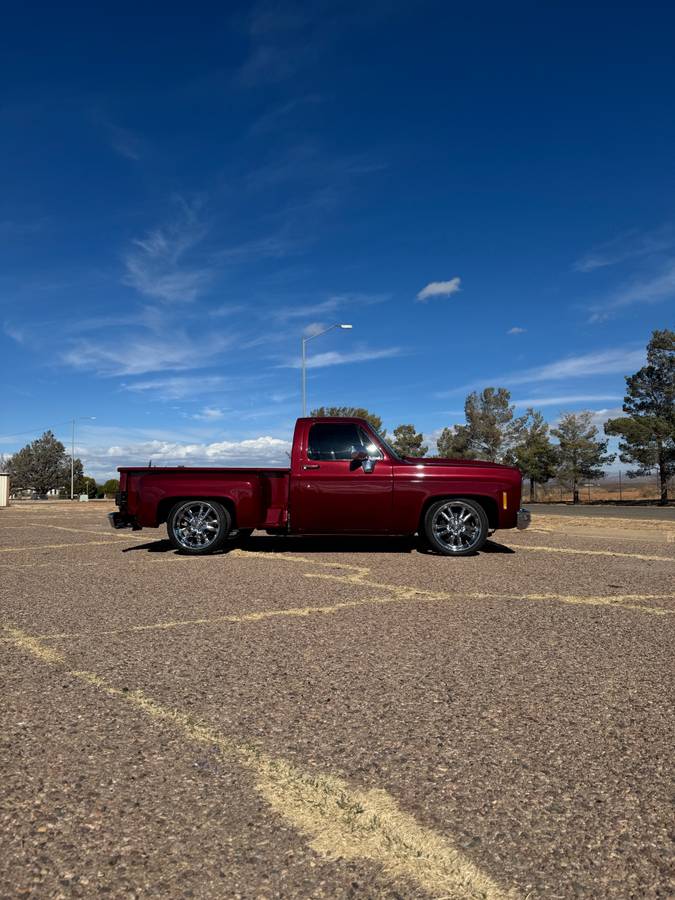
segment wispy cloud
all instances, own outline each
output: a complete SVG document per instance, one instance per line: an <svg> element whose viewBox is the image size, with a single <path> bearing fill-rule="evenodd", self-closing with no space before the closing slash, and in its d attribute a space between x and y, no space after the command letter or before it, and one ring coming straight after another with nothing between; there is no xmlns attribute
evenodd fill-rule
<svg viewBox="0 0 675 900"><path fill-rule="evenodd" d="M144 295L170 303L194 301L212 280L215 268L211 265L186 265L184 261L186 255L205 238L207 229L199 218L197 208L181 199L177 199L178 213L171 223L148 233L144 238L133 241L133 248L124 258L126 273L125 282Z"/></svg>
<svg viewBox="0 0 675 900"><path fill-rule="evenodd" d="M297 112L321 102L321 97L316 94L301 96L269 109L254 122L249 131L252 136L258 136L270 133L278 129Z"/></svg>
<svg viewBox="0 0 675 900"><path fill-rule="evenodd" d="M527 329L518 326L514 326L507 331L507 335L517 335L525 333Z"/></svg>
<svg viewBox="0 0 675 900"><path fill-rule="evenodd" d="M591 311L590 322L595 323L604 321L612 317L615 313L623 308L637 304L653 304L675 297L675 261L670 261L666 269L657 276L635 280L621 287L603 301L588 307Z"/></svg>
<svg viewBox="0 0 675 900"><path fill-rule="evenodd" d="M43 230L48 221L47 217L33 220L20 220L8 219L0 220L0 238L21 238L31 236L36 234Z"/></svg>
<svg viewBox="0 0 675 900"><path fill-rule="evenodd" d="M220 408L206 406L200 412L193 415L192 418L197 420L214 421L222 419L225 415L226 411Z"/></svg>
<svg viewBox="0 0 675 900"><path fill-rule="evenodd" d="M77 369L91 370L102 376L128 376L168 370L182 370L202 368L207 365L232 342L232 336L215 335L197 338L190 336L184 331L172 329L166 334L146 334L123 341L110 341L106 343L99 340L83 339L75 342L71 348L62 355L63 362Z"/></svg>
<svg viewBox="0 0 675 900"><path fill-rule="evenodd" d="M403 351L398 346L376 350L363 349L351 352L326 352L315 355L307 359L307 368L323 368L331 366L362 362L368 362L402 355ZM301 360L294 360L283 367L301 368Z"/></svg>
<svg viewBox="0 0 675 900"><path fill-rule="evenodd" d="M307 9L275 6L271 4L256 4L246 20L245 29L250 39L250 49L248 55L235 74L235 83L241 87L252 88L287 79L308 63L318 58L320 51L319 43L316 39L312 40L307 32L313 21Z"/></svg>
<svg viewBox="0 0 675 900"><path fill-rule="evenodd" d="M437 397L446 397L476 389L487 384L509 386L539 382L558 381L583 377L588 378L611 374L629 374L645 364L645 350L620 347L560 359L548 364L497 376L483 378L478 382L472 382L447 391L436 393Z"/></svg>
<svg viewBox="0 0 675 900"><path fill-rule="evenodd" d="M454 277L447 281L433 282L428 284L422 289L418 293L416 297L417 301L424 302L433 297L444 296L449 296L461 290L461 279L458 277Z"/></svg>
<svg viewBox="0 0 675 900"><path fill-rule="evenodd" d="M144 140L139 136L129 129L119 126L104 116L96 116L97 124L102 128L111 147L116 153L124 158L132 161L136 161L140 160L146 151L146 146Z"/></svg>
<svg viewBox="0 0 675 900"><path fill-rule="evenodd" d="M628 350L623 347L564 358L543 366L532 368L519 373L515 373L503 379L506 384L521 384L539 381L551 381L608 374L624 374L630 372L644 364L645 350Z"/></svg>
<svg viewBox="0 0 675 900"><path fill-rule="evenodd" d="M669 225L659 230L646 233L634 230L625 233L611 240L601 244L575 261L572 266L574 270L585 273L591 272L597 269L619 264L625 261L660 253L675 246L675 233Z"/></svg>
<svg viewBox="0 0 675 900"><path fill-rule="evenodd" d="M303 304L281 307L274 311L273 315L280 321L326 316L336 313L341 309L352 307L359 307L376 305L384 302L389 298L389 294L366 294L355 293L351 294L335 295L317 303Z"/></svg>
<svg viewBox="0 0 675 900"><path fill-rule="evenodd" d="M24 344L26 337L25 330L9 322L4 322L3 329L4 333L18 344Z"/></svg>
<svg viewBox="0 0 675 900"><path fill-rule="evenodd" d="M580 394L582 395L564 395L558 396L536 397L512 401L517 408L524 408L531 407L535 408L542 407L574 405L620 400L622 397L615 395L606 395L602 394L598 395Z"/></svg>
<svg viewBox="0 0 675 900"><path fill-rule="evenodd" d="M122 389L135 393L144 394L150 394L161 400L179 400L205 396L205 395L224 390L228 383L228 379L223 376L202 374L191 376L176 376L139 380L121 384Z"/></svg>

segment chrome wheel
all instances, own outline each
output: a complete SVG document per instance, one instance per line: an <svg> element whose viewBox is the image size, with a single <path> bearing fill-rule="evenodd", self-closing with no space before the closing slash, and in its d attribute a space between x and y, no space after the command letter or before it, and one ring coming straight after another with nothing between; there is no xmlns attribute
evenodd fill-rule
<svg viewBox="0 0 675 900"><path fill-rule="evenodd" d="M478 508L473 504L463 500L449 500L437 505L433 510L430 525L431 534L438 546L443 552L451 554L464 554L477 548L484 541L485 533L484 523Z"/></svg>
<svg viewBox="0 0 675 900"><path fill-rule="evenodd" d="M219 536L222 530L221 518L216 508L209 501L190 501L179 506L171 516L171 531L177 545L187 550L202 551L212 546Z"/></svg>

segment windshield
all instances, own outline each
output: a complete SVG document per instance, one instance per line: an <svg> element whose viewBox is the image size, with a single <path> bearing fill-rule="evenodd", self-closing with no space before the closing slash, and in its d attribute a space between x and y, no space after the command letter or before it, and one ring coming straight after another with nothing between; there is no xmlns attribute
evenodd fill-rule
<svg viewBox="0 0 675 900"><path fill-rule="evenodd" d="M394 450L387 440L384 439L378 432L373 429L373 432L382 446L384 447L387 452L389 456L398 461L403 461L402 457Z"/></svg>

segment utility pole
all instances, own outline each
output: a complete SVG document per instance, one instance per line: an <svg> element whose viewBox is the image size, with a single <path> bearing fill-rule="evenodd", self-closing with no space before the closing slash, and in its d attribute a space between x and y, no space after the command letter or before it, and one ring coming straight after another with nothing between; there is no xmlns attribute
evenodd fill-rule
<svg viewBox="0 0 675 900"><path fill-rule="evenodd" d="M71 460L71 484L70 497L71 501L74 500L74 464L75 442L75 426L77 419L84 420L95 420L96 417L90 416L83 416L79 417L73 417L72 422Z"/></svg>
<svg viewBox="0 0 675 900"><path fill-rule="evenodd" d="M344 324L336 323L317 333L302 337L302 359L301 363L302 375L302 414L304 418L307 414L307 400L306 377L306 343L310 340L322 335L336 328L347 330L351 330L353 326L350 324Z"/></svg>

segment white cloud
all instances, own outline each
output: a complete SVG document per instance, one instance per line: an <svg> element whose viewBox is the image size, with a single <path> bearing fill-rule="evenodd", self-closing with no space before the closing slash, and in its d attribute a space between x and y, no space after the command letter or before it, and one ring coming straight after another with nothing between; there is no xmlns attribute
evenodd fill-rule
<svg viewBox="0 0 675 900"><path fill-rule="evenodd" d="M137 393L150 393L163 400L177 400L200 396L224 389L227 380L223 376L203 375L177 376L122 383L122 389Z"/></svg>
<svg viewBox="0 0 675 900"><path fill-rule="evenodd" d="M621 263L627 260L648 256L666 250L675 245L675 235L671 227L666 227L657 231L646 233L642 233L632 230L614 239L601 244L574 262L573 269L580 272L586 273Z"/></svg>
<svg viewBox="0 0 675 900"><path fill-rule="evenodd" d="M199 420L212 421L218 420L223 418L225 414L224 410L220 408L206 406L200 412L193 415L192 418Z"/></svg>
<svg viewBox="0 0 675 900"><path fill-rule="evenodd" d="M85 339L77 341L61 357L65 363L78 369L90 369L103 376L126 375L136 375L167 370L179 370L200 368L205 366L232 342L232 336L214 335L198 339L190 337L184 332L172 329L168 335L151 334L122 341L114 341L107 343Z"/></svg>
<svg viewBox="0 0 675 900"><path fill-rule="evenodd" d="M315 355L307 359L307 368L323 368L331 366L353 363L374 361L379 359L395 357L401 355L402 351L398 346L379 350L370 350L366 349L347 353L335 352L327 352ZM301 360L296 360L286 365L290 368L301 368Z"/></svg>
<svg viewBox="0 0 675 900"><path fill-rule="evenodd" d="M561 359L543 366L533 368L498 379L505 384L521 384L538 381L562 380L567 378L588 377L604 374L629 374L644 364L645 350L627 350L623 347Z"/></svg>
<svg viewBox="0 0 675 900"><path fill-rule="evenodd" d="M446 391L436 393L436 397L447 397L483 387L487 384L496 384L508 386L538 382L555 381L583 377L588 378L601 375L614 374L628 375L644 365L646 354L644 349L636 350L620 347L561 359L548 364L502 375L481 378L480 382L471 382Z"/></svg>
<svg viewBox="0 0 675 900"><path fill-rule="evenodd" d="M675 296L675 262L671 261L667 269L656 277L635 281L621 288L603 302L590 307L592 314L589 321L593 323L601 322L611 317L613 313L622 308L636 304L649 304L656 303Z"/></svg>
<svg viewBox="0 0 675 900"><path fill-rule="evenodd" d="M561 396L553 396L538 398L530 398L512 401L515 406L519 408L533 407L562 406L618 400L622 397L615 395L563 395Z"/></svg>
<svg viewBox="0 0 675 900"><path fill-rule="evenodd" d="M25 331L22 329L9 323L5 323L3 327L4 333L18 344L24 344L26 337Z"/></svg>
<svg viewBox="0 0 675 900"><path fill-rule="evenodd" d="M526 332L526 329L518 326L515 326L511 328L506 332L508 335L517 335L522 334Z"/></svg>
<svg viewBox="0 0 675 900"><path fill-rule="evenodd" d="M198 218L196 208L179 199L179 212L174 221L167 226L150 231L144 238L133 240L134 248L124 258L126 273L125 282L140 293L169 303L192 302L206 289L214 274L214 267L210 265L195 266L184 265L183 260L186 254L205 238L206 229Z"/></svg>
<svg viewBox="0 0 675 900"><path fill-rule="evenodd" d="M423 289L418 292L416 299L420 302L426 302L429 298L439 296L449 296L461 290L461 281L460 277L454 277L448 281L432 282L426 285Z"/></svg>
<svg viewBox="0 0 675 900"><path fill-rule="evenodd" d="M93 446L82 449L81 454L86 472L98 478L115 477L117 466L134 465L146 465L151 460L154 465L170 465L188 464L214 466L257 466L286 467L289 463L291 441L265 435L256 438L233 441L223 441L208 443L193 443L155 439L136 443L122 443L109 446Z"/></svg>

